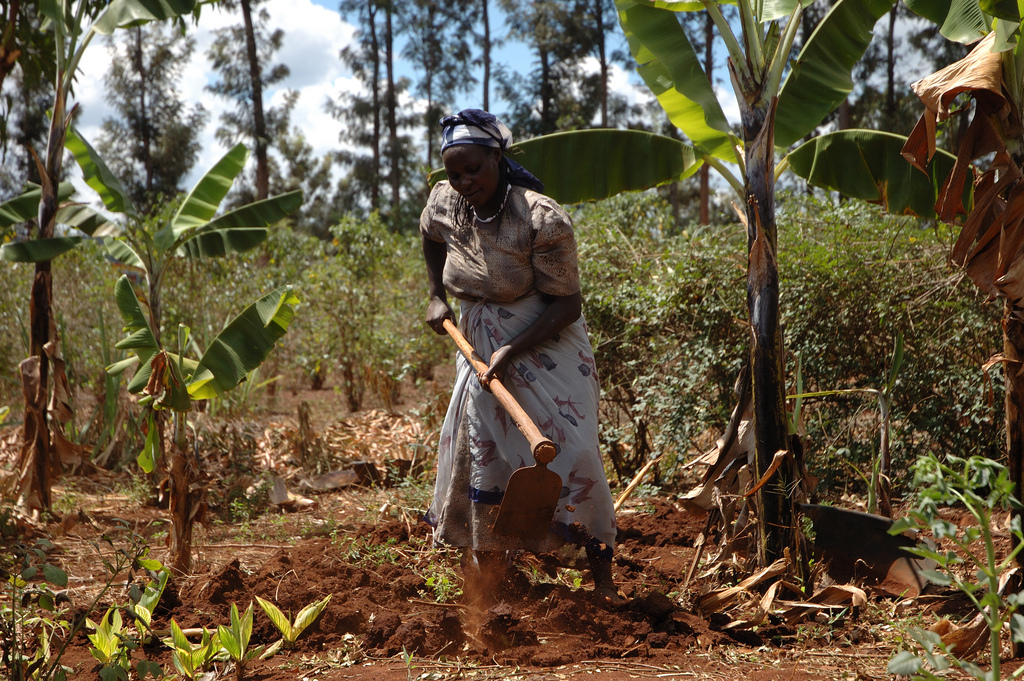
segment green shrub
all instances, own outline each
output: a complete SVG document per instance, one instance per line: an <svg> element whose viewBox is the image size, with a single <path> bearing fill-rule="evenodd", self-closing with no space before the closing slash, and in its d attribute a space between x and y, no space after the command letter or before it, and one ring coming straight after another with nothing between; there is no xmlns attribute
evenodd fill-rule
<svg viewBox="0 0 1024 681"><path fill-rule="evenodd" d="M923 226L918 220L883 216L873 207L852 203L837 206L807 198L781 197L778 214L781 301L789 377L795 376L795 356L800 356L805 391L855 387L882 388L888 374L894 339L902 331L906 342L906 357L893 395L893 466L899 472L924 452L979 452L999 456L1002 409L992 400L1001 394L1001 374L995 370L988 384L980 366L1000 348L999 305L987 302L945 262L952 236L944 227ZM652 454L668 454L662 473L671 475L677 465L712 446L727 422L734 403L733 384L749 350L746 301L746 234L739 226L695 229L667 237L668 207L650 195L624 196L577 210L585 309L602 384L602 447L623 482ZM808 403L804 413L809 466L827 492L861 484L847 464L864 468L878 445L878 414L874 401L854 397Z"/></svg>

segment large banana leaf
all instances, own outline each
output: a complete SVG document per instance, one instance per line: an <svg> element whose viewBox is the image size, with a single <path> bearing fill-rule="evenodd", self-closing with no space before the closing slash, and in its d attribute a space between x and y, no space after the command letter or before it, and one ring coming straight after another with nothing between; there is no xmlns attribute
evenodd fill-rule
<svg viewBox="0 0 1024 681"><path fill-rule="evenodd" d="M940 27L940 33L949 40L969 44L981 39L990 32L989 22L978 0L904 0L907 7L918 15L931 21Z"/></svg>
<svg viewBox="0 0 1024 681"><path fill-rule="evenodd" d="M781 90L775 121L775 144L785 148L795 143L808 134L844 101L853 88L852 69L870 44L873 28L879 18L892 9L893 0L838 0L815 29L798 56Z"/></svg>
<svg viewBox="0 0 1024 681"><path fill-rule="evenodd" d="M56 237L44 239L33 239L8 243L0 247L0 260L11 262L33 263L51 260L72 249L81 241L81 237Z"/></svg>
<svg viewBox="0 0 1024 681"><path fill-rule="evenodd" d="M112 238L104 238L103 245L108 254L118 262L126 266L142 270L146 269L145 263L139 255L126 243L120 239Z"/></svg>
<svg viewBox="0 0 1024 681"><path fill-rule="evenodd" d="M152 21L160 21L184 15L192 12L196 4L196 0L112 0L94 25L94 30L98 33L105 35L111 34L115 29L135 26Z"/></svg>
<svg viewBox="0 0 1024 681"><path fill-rule="evenodd" d="M262 364L277 341L285 334L294 314L294 306L300 301L289 286L284 286L266 295L248 307L222 330L204 353L190 381L188 389L194 399L209 399L228 391L245 379L248 373Z"/></svg>
<svg viewBox="0 0 1024 681"><path fill-rule="evenodd" d="M105 207L112 212L124 213L130 216L137 217L137 212L121 183L106 165L99 153L78 133L74 126L70 126L66 137L65 146L75 157L82 171L86 183L98 193Z"/></svg>
<svg viewBox="0 0 1024 681"><path fill-rule="evenodd" d="M107 236L120 230L103 215L85 204L74 203L61 206L56 215L56 222L76 229L90 236Z"/></svg>
<svg viewBox="0 0 1024 681"><path fill-rule="evenodd" d="M881 204L889 213L935 217L934 207L939 189L955 163L955 156L941 150L936 153L928 167L927 175L909 164L900 153L907 138L895 134L866 130L845 130L816 137L793 151L787 157L792 170L813 185L842 193L847 196ZM970 205L969 186L965 191L964 205Z"/></svg>
<svg viewBox="0 0 1024 681"><path fill-rule="evenodd" d="M238 144L223 156L194 186L171 221L154 236L154 243L158 249L165 250L170 249L180 235L189 230L205 225L213 219L221 203L227 194L235 179L244 167L249 155L247 148L242 144Z"/></svg>
<svg viewBox="0 0 1024 681"><path fill-rule="evenodd" d="M154 333L144 313L128 277L122 275L115 284L115 299L125 324L123 329L128 335L116 344L115 348L129 351L136 355L141 363L139 368L128 387L129 392L138 393L147 385L152 371L151 359L159 351ZM118 367L123 371L125 363L118 363L107 370L112 373L114 367Z"/></svg>
<svg viewBox="0 0 1024 681"><path fill-rule="evenodd" d="M701 165L692 147L678 140L641 131L600 129L558 133L530 139L514 146L511 156L530 170L545 184L545 193L560 203L569 204L606 198L625 191L637 191L684 178L694 173Z"/></svg>
<svg viewBox="0 0 1024 681"><path fill-rule="evenodd" d="M1017 0L980 0L980 7L985 13L1003 20L1019 24L1022 16L1021 5Z"/></svg>
<svg viewBox="0 0 1024 681"><path fill-rule="evenodd" d="M763 0L761 11L760 21L767 22L790 16L793 12L797 4L806 7L813 4L814 0Z"/></svg>
<svg viewBox="0 0 1024 681"><path fill-rule="evenodd" d="M206 231L183 243L179 253L192 258L201 257L223 257L229 254L243 252L255 247L267 239L269 230L265 228L237 228Z"/></svg>
<svg viewBox="0 0 1024 681"><path fill-rule="evenodd" d="M39 185L30 184L23 193L0 204L0 229L4 229L13 225L22 223L37 218L41 192ZM61 182L58 187L57 198L58 202L64 202L74 194L74 186L69 182Z"/></svg>
<svg viewBox="0 0 1024 681"><path fill-rule="evenodd" d="M619 19L638 67L638 71L672 121L701 152L729 161L736 161L729 135L730 128L713 88L685 32L673 12L638 3L634 0L617 0Z"/></svg>
<svg viewBox="0 0 1024 681"><path fill-rule="evenodd" d="M267 236L267 227L278 222L302 205L302 190L295 190L290 192L252 203L226 213L187 235L187 239L182 244L184 253L190 255L221 256L250 249L261 243Z"/></svg>
<svg viewBox="0 0 1024 681"><path fill-rule="evenodd" d="M546 194L560 203L570 204L607 198L622 192L643 190L690 176L703 164L691 146L676 139L636 130L596 129L558 133L538 137L513 145L509 155L544 182ZM432 172L428 178L431 186L446 176L443 168Z"/></svg>

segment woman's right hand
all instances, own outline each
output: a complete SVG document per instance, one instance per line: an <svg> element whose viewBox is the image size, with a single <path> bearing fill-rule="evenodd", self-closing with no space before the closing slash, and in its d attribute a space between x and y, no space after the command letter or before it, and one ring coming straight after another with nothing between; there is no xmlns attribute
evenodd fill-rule
<svg viewBox="0 0 1024 681"><path fill-rule="evenodd" d="M443 327L443 323L444 319L449 319L455 324L455 316L447 302L443 299L437 296L433 296L428 306L426 318L426 322L438 335L444 335L447 333Z"/></svg>

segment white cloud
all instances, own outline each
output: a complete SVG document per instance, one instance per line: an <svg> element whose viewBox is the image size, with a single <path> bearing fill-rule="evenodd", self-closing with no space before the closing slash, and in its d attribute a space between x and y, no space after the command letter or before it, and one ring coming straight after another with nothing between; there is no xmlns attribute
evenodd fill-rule
<svg viewBox="0 0 1024 681"><path fill-rule="evenodd" d="M323 111L325 98L359 86L338 57L340 50L351 41L355 28L343 21L338 12L313 3L309 0L270 0L263 6L270 15L269 27L284 30L282 47L275 55L275 63L285 63L291 71L288 77L264 93L265 100L271 107L282 102L286 90L297 90L300 94L291 122L300 128L319 156L337 147L340 124ZM232 107L232 103L205 90L205 86L217 79L206 54L215 37L215 30L241 23L241 13L229 13L218 7L204 9L198 25L188 24L189 35L197 42L192 57L185 67L178 85L183 99L190 107L200 103L210 113L206 124L199 134L201 153L187 185L194 182L229 149L214 137L221 114ZM83 135L92 142L97 139L103 119L113 115L113 110L104 100L103 79L110 65L110 54L105 41L93 42L83 57L79 75L74 88L74 101L80 105L81 113L78 125Z"/></svg>

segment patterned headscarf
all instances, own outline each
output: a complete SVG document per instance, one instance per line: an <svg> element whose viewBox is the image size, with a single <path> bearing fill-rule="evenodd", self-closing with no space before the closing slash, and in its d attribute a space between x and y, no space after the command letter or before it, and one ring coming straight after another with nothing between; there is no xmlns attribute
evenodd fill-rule
<svg viewBox="0 0 1024 681"><path fill-rule="evenodd" d="M442 130L441 152L452 146L463 144L471 144L499 149L505 154L513 142L512 132L497 117L490 113L479 109L465 109L456 114L444 117L440 122ZM543 183L519 164L503 155L502 159L506 178L509 183L527 188L537 192L543 192Z"/></svg>

